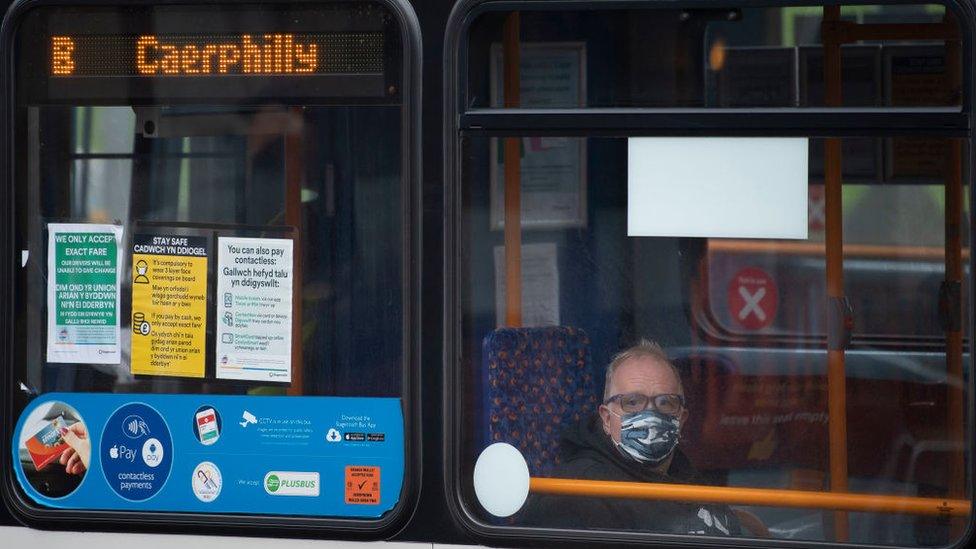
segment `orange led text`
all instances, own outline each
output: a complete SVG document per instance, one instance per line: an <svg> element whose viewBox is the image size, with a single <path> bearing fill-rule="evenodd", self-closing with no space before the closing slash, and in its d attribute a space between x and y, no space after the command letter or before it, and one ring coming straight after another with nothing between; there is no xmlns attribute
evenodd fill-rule
<svg viewBox="0 0 976 549"><path fill-rule="evenodd" d="M74 40L68 37L62 36L52 36L52 43L51 57L52 63L52 74L58 76L64 76L73 74L75 67L73 56L75 45Z"/></svg>
<svg viewBox="0 0 976 549"><path fill-rule="evenodd" d="M318 65L318 45L313 42L305 44L296 42L293 34L267 34L257 38L244 34L237 40L218 43L176 44L167 42L154 35L143 35L136 40L136 61L138 73L145 76L160 75L264 74L298 74L313 73Z"/></svg>

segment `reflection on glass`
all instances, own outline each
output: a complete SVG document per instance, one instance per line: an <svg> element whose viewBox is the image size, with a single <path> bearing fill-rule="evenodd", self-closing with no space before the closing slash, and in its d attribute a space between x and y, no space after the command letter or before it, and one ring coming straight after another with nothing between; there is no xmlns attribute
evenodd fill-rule
<svg viewBox="0 0 976 549"><path fill-rule="evenodd" d="M311 395L399 396L403 359L401 245L392 235L402 233L399 107L225 107L206 105L147 107L44 106L30 108L37 122L36 137L29 144L29 170L39 175L37 188L22 187L20 198L28 217L25 241L31 243L30 258L46 258L47 225L59 223L98 223L122 226L122 246L130 249L137 229L153 226L178 227L205 235L244 228L252 238L296 233L295 264L300 273L301 324L295 328L299 374L290 385L293 393ZM133 375L130 338L123 337L121 365L44 364L44 335L27 342L28 359L19 366L18 378L37 391L170 392L284 394L284 387L213 380L213 373L204 379ZM45 277L32 269L19 293L25 301L30 333L42 334L47 311ZM122 287L121 333L133 333L132 280ZM127 252L120 272L133 272L132 254ZM207 326L208 348L212 348L215 330ZM211 373L214 357L205 359Z"/></svg>
<svg viewBox="0 0 976 549"><path fill-rule="evenodd" d="M725 7L666 9L603 9L572 11L520 11L519 100L514 105L523 108L628 107L824 107L823 35L823 6L744 7L732 5ZM949 81L962 60L952 57L944 45L957 31L955 22L946 16L945 7L939 4L842 6L840 20L852 24L891 24L946 25L929 38L846 38L849 34L836 35L842 41L842 91L844 107L905 106L907 96L915 106L957 106L961 99ZM503 106L504 59L504 28L509 12L487 12L474 21L470 34L467 83L468 105L479 108Z"/></svg>

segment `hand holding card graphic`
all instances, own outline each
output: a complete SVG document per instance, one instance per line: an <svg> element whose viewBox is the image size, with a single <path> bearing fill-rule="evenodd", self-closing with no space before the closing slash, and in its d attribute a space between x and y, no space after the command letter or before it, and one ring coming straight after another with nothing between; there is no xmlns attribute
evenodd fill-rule
<svg viewBox="0 0 976 549"><path fill-rule="evenodd" d="M66 428L61 428L61 434L64 440L69 446L61 455L59 459L60 463L65 466L65 471L70 474L83 475L87 470L89 466L91 450L91 443L85 426L82 422L77 422Z"/></svg>

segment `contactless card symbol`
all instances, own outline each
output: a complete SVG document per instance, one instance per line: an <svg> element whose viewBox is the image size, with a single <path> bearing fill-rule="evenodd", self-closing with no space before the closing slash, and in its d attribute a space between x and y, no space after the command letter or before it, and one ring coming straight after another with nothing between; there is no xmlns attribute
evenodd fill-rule
<svg viewBox="0 0 976 549"><path fill-rule="evenodd" d="M150 434L149 428L144 419L137 415L129 415L123 422L123 432L128 438L137 439Z"/></svg>

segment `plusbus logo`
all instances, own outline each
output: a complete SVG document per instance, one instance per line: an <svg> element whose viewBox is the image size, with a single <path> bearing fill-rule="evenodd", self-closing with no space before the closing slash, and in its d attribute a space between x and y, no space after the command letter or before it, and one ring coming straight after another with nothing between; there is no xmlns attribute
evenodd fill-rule
<svg viewBox="0 0 976 549"><path fill-rule="evenodd" d="M319 494L319 472L297 472L271 471L266 474L264 478L264 485L266 493L277 496L304 496L317 497Z"/></svg>
<svg viewBox="0 0 976 549"><path fill-rule="evenodd" d="M280 480L278 476L273 474L269 474L265 479L265 487L267 492L272 493L277 492L280 486Z"/></svg>

